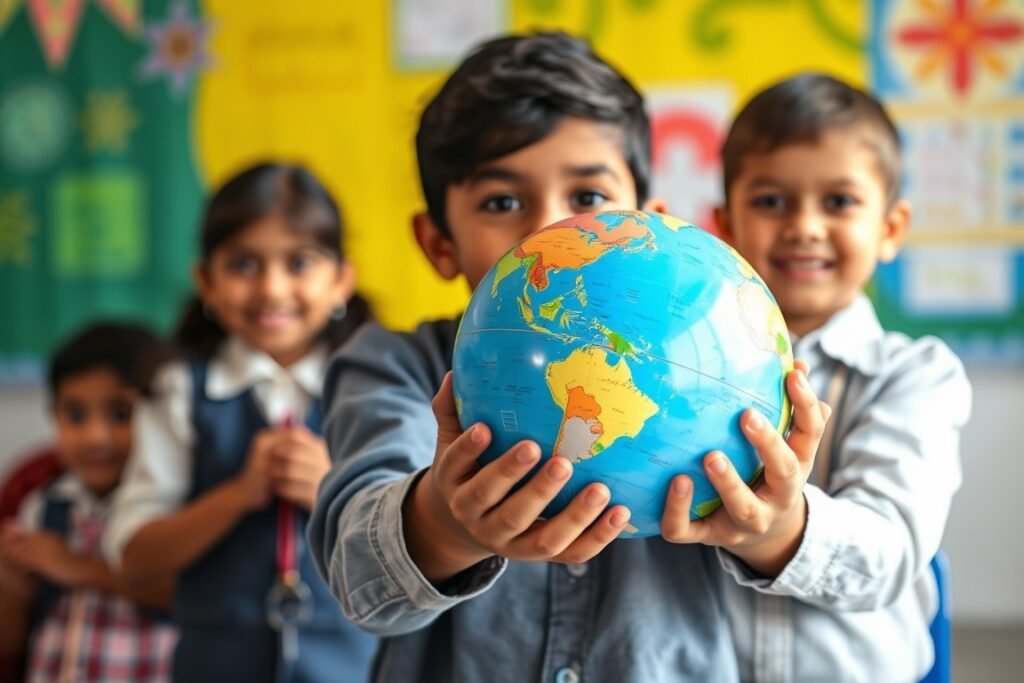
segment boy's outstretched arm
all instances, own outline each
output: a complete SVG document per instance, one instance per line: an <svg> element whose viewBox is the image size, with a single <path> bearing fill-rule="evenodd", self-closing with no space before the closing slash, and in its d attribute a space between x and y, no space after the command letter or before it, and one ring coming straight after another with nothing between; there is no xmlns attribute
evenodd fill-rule
<svg viewBox="0 0 1024 683"><path fill-rule="evenodd" d="M564 554L569 527L585 528L579 518L598 519L607 504L607 495L593 507L578 501L573 505L575 519L540 532L531 524L546 503L532 498L539 489L525 486L521 497L505 513L491 516L493 496L531 466L509 464L508 454L478 479L465 476L476 467L474 458L485 448L473 442L474 433L461 434L455 422L442 417L447 435L438 436L438 421L431 404L448 371L450 342L438 341L440 327L422 326L415 334L398 336L371 324L360 331L332 362L324 387L325 435L334 465L321 486L309 526L309 546L319 568L348 617L364 629L382 635L399 635L427 626L444 611L489 589L503 572L507 562L494 551L512 546L537 558ZM561 486L557 480L535 481L544 492ZM429 473L439 452L443 472ZM540 459L534 445L526 449L532 463ZM450 392L447 399L444 412L453 417ZM531 543L509 543L518 538L529 538ZM441 485L451 498L446 500L438 490ZM548 465L559 471L564 461ZM547 476L543 467L535 479ZM607 519L615 510L603 512Z"/></svg>
<svg viewBox="0 0 1024 683"><path fill-rule="evenodd" d="M722 507L704 520L691 521L689 516L693 493L693 483L687 475L680 475L673 480L667 499L662 524L663 536L672 543L700 543L722 547L741 559L751 568L764 577L776 577L795 555L800 545L807 519L807 506L804 494L804 486L813 468L815 452L832 409L817 399L807 380L807 365L797 360L796 369L786 378L787 390L794 406L793 425L789 438L783 439L761 414L754 410L747 410L741 418L741 428L762 459L764 466L763 478L752 487L742 480L726 456L714 451L704 459L705 471L722 500Z"/></svg>

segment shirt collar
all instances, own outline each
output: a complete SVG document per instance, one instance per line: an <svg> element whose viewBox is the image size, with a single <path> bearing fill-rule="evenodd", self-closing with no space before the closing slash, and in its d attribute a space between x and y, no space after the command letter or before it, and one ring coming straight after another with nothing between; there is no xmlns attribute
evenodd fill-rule
<svg viewBox="0 0 1024 683"><path fill-rule="evenodd" d="M801 345L818 346L823 354L831 359L839 361L865 375L875 376L884 370L885 357L882 351L882 345L875 343L883 338L885 333L879 322L873 306L867 297L861 293L853 302L830 318L825 325L796 341Z"/></svg>
<svg viewBox="0 0 1024 683"><path fill-rule="evenodd" d="M287 368L283 368L267 354L247 344L237 337L230 337L222 346L211 362L206 384L206 393L211 399L222 400L237 396L260 382L287 374L306 392L313 397L320 397L328 358L327 349L322 345L317 345L301 359Z"/></svg>
<svg viewBox="0 0 1024 683"><path fill-rule="evenodd" d="M59 476L50 489L49 494L55 499L69 502L77 508L88 510L104 510L107 506L108 499L99 498L83 483L81 479L70 472L65 472Z"/></svg>

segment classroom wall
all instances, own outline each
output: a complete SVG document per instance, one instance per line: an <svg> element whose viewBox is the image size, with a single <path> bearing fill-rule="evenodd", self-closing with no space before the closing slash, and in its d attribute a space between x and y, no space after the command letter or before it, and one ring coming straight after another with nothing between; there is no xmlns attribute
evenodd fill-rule
<svg viewBox="0 0 1024 683"><path fill-rule="evenodd" d="M480 26L508 29L561 28L590 37L598 49L648 91L656 118L655 189L667 195L673 212L705 225L708 206L718 197L715 137L738 105L757 88L800 69L824 69L859 84L879 88L906 127L912 166L909 188L918 206L910 259L884 272L876 291L890 317L914 333L929 332L936 319L976 353L1003 358L1001 365L972 365L976 413L964 436L965 484L954 506L946 546L953 560L956 616L965 621L1024 621L1024 544L1019 542L1024 433L1024 259L1019 248L1024 220L1024 169L1012 159L1024 160L1024 42L989 46L963 83L949 81L949 63L919 61L925 53L895 43L890 27L926 23L955 6L975 10L981 2L730 2L726 0L391 0L387 2L188 0L121 4L146 16L111 15L102 3L87 3L70 42L52 42L43 53L26 4L0 2L0 105L40 91L19 89L26 83L69 90L66 129L53 131L65 171L117 182L75 184L63 194L54 160L38 155L38 146L0 145L0 153L19 153L17 169L0 163L0 269L0 292L20 288L18 296L0 296L0 363L40 352L78 321L83 296L106 312L150 315L163 326L175 317L172 305L157 311L123 270L132 264L155 294L185 293L199 193L246 163L276 155L307 162L340 198L351 226L347 247L360 272L361 284L388 323L399 326L458 311L467 299L463 284L440 282L417 252L408 227L410 214L421 209L411 142L418 110ZM48 434L43 392L36 385L0 383L0 468ZM139 78L156 49L140 24L167 23L181 6L206 23L196 35L202 48L182 87L168 69ZM71 258L90 253L58 240L86 230L110 231L100 266ZM77 210L57 211L50 199L63 196L91 203L101 220L87 226ZM979 21L1020 21L1021 3L988 3ZM116 213L125 186L141 188L137 214ZM92 72L108 61L119 64L126 80ZM17 334L33 316L43 328L24 343ZM63 255L64 272L49 271L48 254ZM156 170L187 182L177 194ZM134 220L159 215L172 229ZM89 106L118 116L87 116ZM49 221L51 208L64 222Z"/></svg>
<svg viewBox="0 0 1024 683"><path fill-rule="evenodd" d="M963 444L964 480L963 488L955 500L944 543L953 567L953 600L954 618L959 623L980 624L1024 624L1024 587L1020 576L1024 565L1024 543L1020 542L1022 483L1024 479L1024 459L1021 445L1024 441L1024 368L969 367L968 371L975 391L974 415L964 434ZM12 455L25 447L45 441L50 431L44 412L44 392L38 386L0 387L0 478L13 459Z"/></svg>

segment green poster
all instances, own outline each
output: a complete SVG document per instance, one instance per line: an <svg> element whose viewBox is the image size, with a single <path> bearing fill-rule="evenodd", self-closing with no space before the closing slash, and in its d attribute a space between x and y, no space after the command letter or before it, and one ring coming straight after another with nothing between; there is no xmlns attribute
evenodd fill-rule
<svg viewBox="0 0 1024 683"><path fill-rule="evenodd" d="M189 270L194 257L196 224L203 193L192 155L192 118L195 72L205 64L206 27L195 17L195 6L188 2L129 2L116 0L10 0L0 3L0 292L0 381L34 378L56 342L84 323L99 317L138 320L167 332L191 288Z"/></svg>

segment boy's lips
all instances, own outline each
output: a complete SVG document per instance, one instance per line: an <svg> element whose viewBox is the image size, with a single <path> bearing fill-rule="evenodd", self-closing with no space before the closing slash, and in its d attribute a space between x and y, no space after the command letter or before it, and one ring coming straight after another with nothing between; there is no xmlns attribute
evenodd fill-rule
<svg viewBox="0 0 1024 683"><path fill-rule="evenodd" d="M772 259L772 265L786 277L800 282L812 282L825 277L835 268L835 262L829 259L813 257L790 257Z"/></svg>

